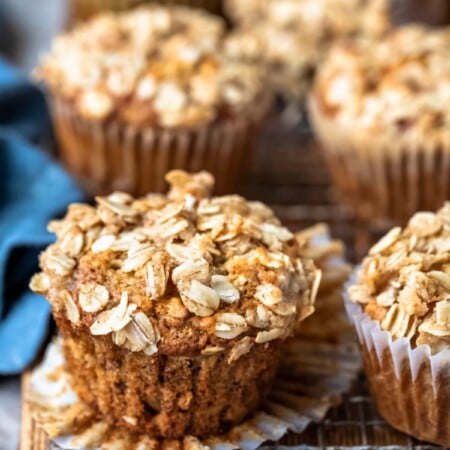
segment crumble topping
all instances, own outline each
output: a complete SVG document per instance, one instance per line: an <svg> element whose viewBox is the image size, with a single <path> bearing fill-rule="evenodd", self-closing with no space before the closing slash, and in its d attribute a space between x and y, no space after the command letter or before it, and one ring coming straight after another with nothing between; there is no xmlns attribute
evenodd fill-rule
<svg viewBox="0 0 450 450"><path fill-rule="evenodd" d="M71 102L83 117L98 121L114 118L139 126L152 125L167 127L197 126L214 121L218 116L238 114L256 114L255 107L264 97L264 70L260 67L235 58L231 61L222 50L226 39L225 22L220 18L201 11L184 7L167 7L151 5L120 13L103 13L65 33L55 39L50 52L43 57L36 73L37 78L45 82L53 92Z"/></svg>
<svg viewBox="0 0 450 450"><path fill-rule="evenodd" d="M58 240L42 253L40 260L42 272L34 276L30 285L33 290L47 296L56 314L63 314L73 326L88 329L94 336L110 336L114 343L127 349L151 355L158 351L169 354L180 352L211 354L237 343L230 357L232 361L246 353L254 345L285 338L293 333L296 325L313 311L321 273L310 259L302 257L305 245L303 235L296 236L282 226L271 210L260 202L250 202L238 196L210 197L214 179L206 172L190 175L181 171L172 171L165 177L172 187L167 195L151 194L138 200L125 193L114 193L107 197L98 197L96 206L73 203L64 219L50 223L48 229L56 234Z"/></svg>
<svg viewBox="0 0 450 450"><path fill-rule="evenodd" d="M334 47L318 73L315 84L314 97L322 113L332 118L342 127L349 130L368 130L401 139L403 143L407 140L412 146L418 138L425 143L439 139L446 143L448 138L446 132L450 122L450 116L447 112L447 105L450 99L450 75L449 54L450 32L446 29L434 29L416 25L409 25L387 34L384 38L375 42L364 40Z"/></svg>
<svg viewBox="0 0 450 450"><path fill-rule="evenodd" d="M413 340L416 345L429 344L434 354L450 344L450 203L446 203L437 213L423 212L416 213L410 220L407 227L403 230L399 227L394 228L381 239L370 251L363 263L357 284L351 287L349 293L352 301L361 303L370 316L381 323L381 327L391 333L394 338L406 337Z"/></svg>
<svg viewBox="0 0 450 450"><path fill-rule="evenodd" d="M244 2L240 0L228 0L226 5L229 14L238 24L237 30L226 43L229 54L256 62L264 62L269 68L268 73L274 89L281 94L302 99L310 88L315 70L324 57L331 43L341 38L354 38L360 36L377 37L389 27L389 6L387 0L372 0L364 2L357 0L249 0Z"/></svg>

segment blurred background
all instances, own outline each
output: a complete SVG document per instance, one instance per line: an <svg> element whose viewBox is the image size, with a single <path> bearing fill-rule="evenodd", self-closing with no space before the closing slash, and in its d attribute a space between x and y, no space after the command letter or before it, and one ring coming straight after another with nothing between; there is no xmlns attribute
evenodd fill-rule
<svg viewBox="0 0 450 450"><path fill-rule="evenodd" d="M334 235L351 243L359 241L362 249L367 248L369 237L353 227L350 211L336 202L329 178L308 126L300 115L287 109L287 115L272 113L265 124L259 139L248 177L239 189L246 196L264 201L270 204L288 225L299 228L321 221L326 221L331 225ZM0 0L0 55L27 74L35 67L42 52L49 48L53 36L96 11L95 0L77 1L76 6L68 0ZM18 378L0 378L0 450L14 450L18 444L20 417L20 384ZM401 24L416 21L437 25L449 24L450 20L450 0L392 0L391 11L394 23ZM221 5L215 0L209 0L215 12L223 13ZM349 245L349 258L356 259L357 246ZM111 2L115 8L121 8L121 1Z"/></svg>

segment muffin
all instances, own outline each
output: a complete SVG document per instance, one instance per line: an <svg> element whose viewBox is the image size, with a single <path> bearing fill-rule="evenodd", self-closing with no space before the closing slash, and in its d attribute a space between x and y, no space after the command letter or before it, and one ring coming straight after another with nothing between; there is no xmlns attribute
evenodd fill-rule
<svg viewBox="0 0 450 450"><path fill-rule="evenodd" d="M204 437L221 433L246 419L260 406L271 386L285 340L293 334L299 322L312 313L320 276L312 261L301 257L300 244L288 230L282 227L269 208L258 202L249 202L238 196L209 197L214 178L206 172L190 175L181 171L173 171L166 176L171 188L168 195L153 194L136 200L123 192L97 198L97 206L71 205L64 219L50 223L49 229L57 235L57 242L46 249L40 259L42 271L32 279L30 288L47 296L63 340L64 353L75 391L105 422L156 437L179 438L185 435Z"/></svg>
<svg viewBox="0 0 450 450"><path fill-rule="evenodd" d="M450 326L450 203L446 203L437 213L419 212L411 218L406 228L395 227L372 248L363 262L357 278L348 289L349 298L355 303L347 305L357 329L362 350L365 368L379 411L392 426L419 439L439 444L445 447L450 447Z"/></svg>
<svg viewBox="0 0 450 450"><path fill-rule="evenodd" d="M255 0L249 1L229 0L226 4L228 13L238 25L232 40L228 45L230 53L267 64L271 84L273 88L284 100L302 102L310 88L317 67L324 57L331 43L344 38L354 38L360 36L377 37L389 27L389 9L387 0L370 0L366 2L355 0Z"/></svg>
<svg viewBox="0 0 450 450"><path fill-rule="evenodd" d="M73 22L85 20L105 10L120 11L132 8L138 5L148 3L158 3L166 5L184 5L192 7L196 7L205 9L212 13L220 14L221 10L221 0L145 0L71 0L71 14Z"/></svg>
<svg viewBox="0 0 450 450"><path fill-rule="evenodd" d="M46 85L62 158L69 170L91 194L103 194L119 190L138 195L165 191L164 174L173 169L186 169L190 171L208 170L216 176L218 193L232 193L248 160L257 126L265 112L268 96L265 86L265 71L263 67L233 58L228 58L223 50L226 38L224 20L198 10L176 7L147 6L122 14L105 13L55 39L51 52L43 58L35 75Z"/></svg>
<svg viewBox="0 0 450 450"><path fill-rule="evenodd" d="M361 41L334 47L318 73L311 98L310 109L312 120L339 197L352 208L359 219L370 222L404 224L417 210L435 210L450 196L448 173L450 169L450 135L448 105L450 97L450 67L447 62L450 55L450 28L434 29L418 26L407 26L389 34L378 42Z"/></svg>

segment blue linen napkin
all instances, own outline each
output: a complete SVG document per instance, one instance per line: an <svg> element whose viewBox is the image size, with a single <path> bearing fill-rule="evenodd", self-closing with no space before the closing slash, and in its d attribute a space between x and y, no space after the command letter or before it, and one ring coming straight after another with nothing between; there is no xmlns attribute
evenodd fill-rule
<svg viewBox="0 0 450 450"><path fill-rule="evenodd" d="M49 137L50 121L43 96L24 75L0 59L0 375L10 375L20 373L34 360L47 334L50 315L49 306L43 297L30 292L28 285L31 276L38 270L37 259L39 252L54 239L46 230L47 222L64 212L69 203L82 200L82 195L75 183L45 152L34 144Z"/></svg>

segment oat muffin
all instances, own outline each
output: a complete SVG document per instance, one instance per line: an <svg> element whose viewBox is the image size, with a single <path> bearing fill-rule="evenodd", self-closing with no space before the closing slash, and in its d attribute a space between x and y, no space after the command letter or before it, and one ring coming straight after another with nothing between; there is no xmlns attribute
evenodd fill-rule
<svg viewBox="0 0 450 450"><path fill-rule="evenodd" d="M115 189L141 195L165 191L164 174L171 169L185 169L191 171L208 170L216 176L218 193L232 192L248 157L256 128L266 109L268 97L265 86L265 70L262 66L227 56L224 49L227 38L224 21L220 18L198 10L181 7L146 6L121 14L105 13L56 38L49 54L45 54L35 74L46 86L63 158L70 171L79 178L89 193L108 193Z"/></svg>
<svg viewBox="0 0 450 450"><path fill-rule="evenodd" d="M313 125L320 141L338 192L343 201L353 208L359 217L365 220L391 221L402 225L418 210L436 210L450 195L448 179L450 155L450 136L448 103L450 98L450 28L432 29L420 26L406 26L391 33L378 42L361 41L334 47L317 75L310 106Z"/></svg>
<svg viewBox="0 0 450 450"><path fill-rule="evenodd" d="M258 202L249 202L238 196L209 197L214 179L205 171L192 176L178 170L166 175L171 188L167 196L154 194L136 200L123 192L97 198L96 207L78 204L71 205L64 220L50 223L49 228L58 239L40 257L42 271L33 278L30 288L47 296L63 340L64 352L76 392L108 422L159 437L178 438L187 434L203 437L220 433L241 422L257 409L270 389L284 341L292 334L300 321L312 313L321 273L310 260L300 257L301 245L289 231L281 225L269 208Z"/></svg>
<svg viewBox="0 0 450 450"><path fill-rule="evenodd" d="M251 60L265 63L269 68L268 72L273 89L286 100L302 101L309 90L318 64L322 61L331 43L344 38L353 38L362 36L377 37L389 27L388 1L384 0L371 0L364 2L357 0L255 0L249 1L229 0L226 4L229 14L238 24L237 29L229 46L230 54L243 55Z"/></svg>
<svg viewBox="0 0 450 450"><path fill-rule="evenodd" d="M446 447L450 446L450 416L449 407L450 396L450 202L436 213L420 212L415 214L404 229L396 227L384 236L370 251L368 257L364 260L356 283L349 287L350 300L361 306L366 316L357 318L360 337L365 335L365 342L362 346L366 371L381 414L395 427L420 439L438 443Z"/></svg>
<svg viewBox="0 0 450 450"><path fill-rule="evenodd" d="M221 0L71 0L71 17L73 22L85 20L105 10L120 11L132 8L145 3L159 3L167 6L170 5L183 5L205 9L212 13L216 13L217 14L221 12Z"/></svg>

